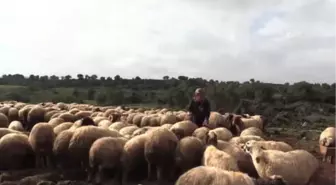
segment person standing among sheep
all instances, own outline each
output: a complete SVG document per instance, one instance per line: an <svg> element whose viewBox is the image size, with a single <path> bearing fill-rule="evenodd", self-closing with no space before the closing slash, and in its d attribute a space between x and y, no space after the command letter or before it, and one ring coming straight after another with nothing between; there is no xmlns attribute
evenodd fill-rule
<svg viewBox="0 0 336 185"><path fill-rule="evenodd" d="M191 117L191 119L194 123L200 127L201 127L208 124L208 122L210 115L210 104L208 100L205 96L205 94L204 89L200 88L197 88L195 91L194 96L188 107L188 110Z"/></svg>

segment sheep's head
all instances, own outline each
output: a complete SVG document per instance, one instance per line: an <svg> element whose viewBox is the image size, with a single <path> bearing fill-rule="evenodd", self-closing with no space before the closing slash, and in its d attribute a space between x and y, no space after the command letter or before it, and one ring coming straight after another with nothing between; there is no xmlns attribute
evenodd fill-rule
<svg viewBox="0 0 336 185"><path fill-rule="evenodd" d="M210 132L212 131L208 132L207 136L206 134L206 138L205 140L207 145L212 145L217 146L217 134L214 132Z"/></svg>
<svg viewBox="0 0 336 185"><path fill-rule="evenodd" d="M257 141L253 140L250 140L248 141L244 144L243 149L245 152L249 152L251 148L255 143Z"/></svg>
<svg viewBox="0 0 336 185"><path fill-rule="evenodd" d="M258 164L262 162L265 163L267 163L266 159L265 159L263 151L266 150L263 146L253 145L252 145L247 152L247 153L251 155L253 161Z"/></svg>
<svg viewBox="0 0 336 185"><path fill-rule="evenodd" d="M322 146L330 147L335 145L335 141L334 138L330 137L325 137L327 138L323 138L323 140L321 142Z"/></svg>
<svg viewBox="0 0 336 185"><path fill-rule="evenodd" d="M288 184L284 179L282 176L278 175L273 175L273 176L266 178L259 178L254 180L256 185L286 185Z"/></svg>
<svg viewBox="0 0 336 185"><path fill-rule="evenodd" d="M84 117L86 118L83 118L81 122L81 126L87 126L91 125L94 126L95 124L95 122L91 119L93 118L88 117Z"/></svg>

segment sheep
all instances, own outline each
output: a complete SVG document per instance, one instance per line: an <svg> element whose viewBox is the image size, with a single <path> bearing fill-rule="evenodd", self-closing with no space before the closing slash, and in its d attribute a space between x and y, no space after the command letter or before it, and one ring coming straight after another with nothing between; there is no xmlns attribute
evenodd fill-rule
<svg viewBox="0 0 336 185"><path fill-rule="evenodd" d="M240 136L245 136L252 135L256 136L263 137L263 133L262 130L258 129L260 128L253 127L249 127L249 128L243 130L240 134Z"/></svg>
<svg viewBox="0 0 336 185"><path fill-rule="evenodd" d="M319 141L320 145L328 147L335 147L335 136L336 134L335 127L328 127L320 134Z"/></svg>
<svg viewBox="0 0 336 185"><path fill-rule="evenodd" d="M73 167L74 165L75 164L71 163L71 158L68 147L69 147L69 144L74 132L73 130L66 130L64 131L59 133L56 137L53 144L53 149L54 159L56 163L57 164L58 164L61 169L64 169L69 167Z"/></svg>
<svg viewBox="0 0 336 185"><path fill-rule="evenodd" d="M246 174L239 172L228 171L213 167L199 166L188 171L179 177L175 184L176 185L287 185L283 178L275 175L269 178L261 179L255 179L250 177Z"/></svg>
<svg viewBox="0 0 336 185"><path fill-rule="evenodd" d="M128 135L132 135L134 131L135 131L140 128L134 125L131 126L128 126L123 128L119 130L119 133L124 136Z"/></svg>
<svg viewBox="0 0 336 185"><path fill-rule="evenodd" d="M7 128L9 125L9 121L6 115L2 113L0 113L0 128Z"/></svg>
<svg viewBox="0 0 336 185"><path fill-rule="evenodd" d="M20 121L13 121L9 124L8 128L14 130L18 131L23 132L24 130L23 126Z"/></svg>
<svg viewBox="0 0 336 185"><path fill-rule="evenodd" d="M180 140L176 148L176 152L175 157L176 165L182 173L183 173L192 168L201 165L203 153L204 151L204 143L199 139L195 137L191 136L187 136Z"/></svg>
<svg viewBox="0 0 336 185"><path fill-rule="evenodd" d="M109 129L113 129L118 131L123 128L127 126L131 126L132 125L127 123L121 122L116 122L112 123L109 127Z"/></svg>
<svg viewBox="0 0 336 185"><path fill-rule="evenodd" d="M92 112L93 111L80 111L76 113L75 112L75 117L76 115L77 119L81 119L91 116Z"/></svg>
<svg viewBox="0 0 336 185"><path fill-rule="evenodd" d="M191 136L193 133L198 127L198 126L190 121L181 121L176 123L170 128L170 132L171 131L176 134L179 139L180 139L187 136Z"/></svg>
<svg viewBox="0 0 336 185"><path fill-rule="evenodd" d="M58 115L58 118L60 118L64 120L66 122L74 122L78 119L77 118L74 114L68 113L60 113L62 114Z"/></svg>
<svg viewBox="0 0 336 185"><path fill-rule="evenodd" d="M225 152L233 157L237 160L237 164L239 169L239 171L246 173L250 176L255 178L259 177L257 172L253 164L252 158L251 157L248 153L244 152L242 148L241 148L237 145L232 143L219 140L217 140L217 134L213 132L206 135L206 144L215 146L220 150L224 152Z"/></svg>
<svg viewBox="0 0 336 185"><path fill-rule="evenodd" d="M161 128L154 129L150 131L146 134L148 138L145 143L145 157L148 164L148 179L151 179L152 166L156 166L157 172L157 179L162 183L164 179L163 175L166 170L170 170L170 174L169 171L166 172L172 177L173 173L174 175L173 168L175 160L175 152L178 141L178 139L175 134L167 129L159 127Z"/></svg>
<svg viewBox="0 0 336 185"><path fill-rule="evenodd" d="M31 130L35 124L40 122L44 122L44 116L46 112L45 110L42 106L36 105L29 111L27 118L27 124L25 126L25 130L30 131L32 131Z"/></svg>
<svg viewBox="0 0 336 185"><path fill-rule="evenodd" d="M164 124L159 127L169 129L174 125L171 124Z"/></svg>
<svg viewBox="0 0 336 185"><path fill-rule="evenodd" d="M145 153L145 143L147 139L147 134L142 134L134 137L129 140L125 143L124 148L121 159L122 167L122 184L127 184L128 180L129 174L136 169L139 169L143 170L144 169L142 167L146 166Z"/></svg>
<svg viewBox="0 0 336 185"><path fill-rule="evenodd" d="M260 141L250 140L246 142L244 146L244 150L247 151L249 150L249 148L255 145L257 145L266 149L267 150L277 150L285 152L292 151L293 149L290 145L284 142L276 141Z"/></svg>
<svg viewBox="0 0 336 185"><path fill-rule="evenodd" d="M60 110L49 110L51 111L46 111L45 115L44 116L44 120L49 122L51 119L56 117L57 114L57 117L60 113L61 114Z"/></svg>
<svg viewBox="0 0 336 185"><path fill-rule="evenodd" d="M56 136L60 134L62 132L66 130L70 129L73 124L72 122L66 122L59 124L59 125L53 128L53 130Z"/></svg>
<svg viewBox="0 0 336 185"><path fill-rule="evenodd" d="M227 141L229 141L232 137L233 136L231 132L228 129L224 128L218 128L208 131L211 132L215 132L218 140Z"/></svg>
<svg viewBox="0 0 336 185"><path fill-rule="evenodd" d="M89 182L91 182L93 177L98 173L98 176L97 183L100 183L102 179L103 175L101 174L106 170L108 170L115 169L117 173L121 171L121 163L120 161L123 150L123 148L127 140L122 138L103 137L101 138L96 140L92 145L89 152L89 165L90 165L88 177ZM114 177L117 177L116 173Z"/></svg>
<svg viewBox="0 0 336 185"><path fill-rule="evenodd" d="M6 128L0 128L0 138L1 138L6 135L12 133L22 133L20 132L12 129Z"/></svg>
<svg viewBox="0 0 336 185"><path fill-rule="evenodd" d="M18 133L10 133L3 136L0 140L0 170L17 170L21 169L34 168L35 158L34 152L28 140L28 136Z"/></svg>
<svg viewBox="0 0 336 185"><path fill-rule="evenodd" d="M24 128L27 123L28 115L29 111L33 108L32 107L31 105L27 105L25 106L19 110L19 120L22 121L20 122L24 124Z"/></svg>
<svg viewBox="0 0 336 185"><path fill-rule="evenodd" d="M137 125L135 126L141 127L141 123L142 119L145 115L141 114L138 114L134 115L134 116L132 120L132 124Z"/></svg>
<svg viewBox="0 0 336 185"><path fill-rule="evenodd" d="M279 175L283 177L285 181L292 185L297 184L307 184L314 173L315 173L319 166L318 160L310 153L304 150L293 150L288 152L284 152L276 150L266 150L261 146L256 145L249 148L248 152L251 156L255 167L258 173L261 178L271 177L273 175Z"/></svg>
<svg viewBox="0 0 336 185"><path fill-rule="evenodd" d="M166 113L166 114L162 116L160 121L160 125L167 124L173 124L177 122L177 118L176 116L172 114Z"/></svg>
<svg viewBox="0 0 336 185"><path fill-rule="evenodd" d="M207 135L210 130L209 128L203 127L199 127L201 128L197 128L193 133L192 136L199 138L203 143L207 143L206 142Z"/></svg>
<svg viewBox="0 0 336 185"><path fill-rule="evenodd" d="M247 141L252 140L260 141L264 141L264 139L258 136L248 135L246 136L240 136L231 138L229 142L237 145L242 147L243 149L243 147Z"/></svg>
<svg viewBox="0 0 336 185"><path fill-rule="evenodd" d="M237 163L237 160L233 157L225 152L217 149L215 146L211 145L210 145L206 147L206 148L203 155L203 165L206 166L210 166L219 168L225 170L235 171L239 171ZM214 137L215 134L210 132L209 135L209 137Z"/></svg>
<svg viewBox="0 0 336 185"><path fill-rule="evenodd" d="M36 166L37 168L42 167L46 167L48 162L51 164L53 155L52 150L55 137L55 132L54 134L53 127L48 123L36 123L38 124L34 125L29 135L29 142L31 145L36 155Z"/></svg>
<svg viewBox="0 0 336 185"><path fill-rule="evenodd" d="M258 128L263 131L266 125L264 121L263 120L264 118L260 116L252 116L248 118L244 118L244 117L237 115L231 115L233 114L229 115L229 119L232 120L232 125L237 126L239 127L240 131L242 131L250 127L254 127Z"/></svg>
<svg viewBox="0 0 336 185"><path fill-rule="evenodd" d="M69 152L74 160L78 160L77 161L82 163L83 167L86 168L88 167L89 155L89 151L91 146L94 141L102 137L121 137L121 135L116 131L100 128L95 126L89 125L90 126L85 126L77 128L74 132L72 137L69 143Z"/></svg>
<svg viewBox="0 0 336 185"><path fill-rule="evenodd" d="M210 114L208 126L209 127L213 129L214 128L220 127L224 127L228 129L232 128L231 127L231 123L224 118L224 116L217 112L211 112Z"/></svg>
<svg viewBox="0 0 336 185"><path fill-rule="evenodd" d="M19 112L17 108L11 107L8 111L8 116L9 122L10 122L14 121L19 120Z"/></svg>
<svg viewBox="0 0 336 185"><path fill-rule="evenodd" d="M54 128L64 122L66 122L61 118L56 117L58 118L53 118L48 121L49 124Z"/></svg>
<svg viewBox="0 0 336 185"><path fill-rule="evenodd" d="M155 128L156 127L141 127L143 128L139 128L132 133L131 137L133 137L139 135L144 134L148 131Z"/></svg>
<svg viewBox="0 0 336 185"><path fill-rule="evenodd" d="M99 127L103 128L108 129L111 124L112 126L112 122L110 120L104 119L106 120L102 120L98 123L98 127Z"/></svg>

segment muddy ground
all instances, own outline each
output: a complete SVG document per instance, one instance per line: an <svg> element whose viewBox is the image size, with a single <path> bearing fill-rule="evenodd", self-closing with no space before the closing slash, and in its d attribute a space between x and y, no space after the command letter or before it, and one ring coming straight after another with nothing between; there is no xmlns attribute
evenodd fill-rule
<svg viewBox="0 0 336 185"><path fill-rule="evenodd" d="M322 157L319 152L318 140L319 132L310 131L288 130L280 129L280 131L277 129L270 129L270 134L268 139L276 140L280 141L284 141L291 145L295 148L300 149L304 149L310 152L316 156L321 162L321 167L312 179L311 185L335 185L335 165L324 162L322 162ZM42 174L39 179L48 179L54 182L61 178L60 175L61 173L45 169L43 170L33 169L31 170L20 171L14 172L1 172L0 179L0 185L15 185L13 184L22 185L37 185L39 180L26 176L31 176L35 175ZM73 181L61 181L62 185L89 185L90 183L85 183L86 177L85 172L81 171L69 171L67 172L63 172L63 178L68 179ZM140 184L147 185L155 185L159 183L153 182L134 182L129 185L136 185ZM118 184L119 183L111 182L106 182L103 184L110 185ZM38 185L50 185L47 183L41 183ZM172 185L175 183L167 183ZM21 180L25 178L25 181Z"/></svg>

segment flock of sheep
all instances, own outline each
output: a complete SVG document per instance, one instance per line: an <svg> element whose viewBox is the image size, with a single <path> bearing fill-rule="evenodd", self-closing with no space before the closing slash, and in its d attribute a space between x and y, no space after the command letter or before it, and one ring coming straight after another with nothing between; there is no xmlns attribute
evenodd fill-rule
<svg viewBox="0 0 336 185"><path fill-rule="evenodd" d="M190 121L188 113L184 111L170 111L166 109L155 110L133 109L118 107L100 107L86 104L42 103L34 105L11 101L0 103L0 170L18 170L36 168L65 170L72 169L85 169L88 182L95 184L113 181L127 184L137 178L151 180L156 178L159 185L170 181L178 185L307 185L318 168L320 163L312 154L304 150L294 149L287 143L278 141L266 140L264 132L267 121L262 116L238 115L227 113L223 115L217 112L211 112L208 125L199 128ZM335 136L335 127L328 127L320 136L320 146L330 147L334 146ZM57 184L49 179L34 180L35 184ZM24 184L24 178L12 183L17 184ZM5 177L1 177L1 182L9 184Z"/></svg>

